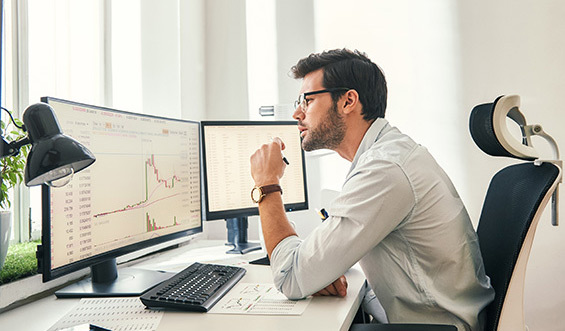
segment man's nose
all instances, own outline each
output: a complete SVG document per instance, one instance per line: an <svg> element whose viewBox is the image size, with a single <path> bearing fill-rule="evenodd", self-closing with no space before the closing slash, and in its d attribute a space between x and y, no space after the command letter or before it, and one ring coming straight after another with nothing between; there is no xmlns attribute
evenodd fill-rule
<svg viewBox="0 0 565 331"><path fill-rule="evenodd" d="M301 107L302 106L298 106L295 110L292 116L295 119L299 121L303 120L305 115Z"/></svg>

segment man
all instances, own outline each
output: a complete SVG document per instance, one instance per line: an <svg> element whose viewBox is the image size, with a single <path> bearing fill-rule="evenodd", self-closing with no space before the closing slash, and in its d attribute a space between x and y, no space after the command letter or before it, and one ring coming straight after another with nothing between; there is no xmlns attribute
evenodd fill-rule
<svg viewBox="0 0 565 331"><path fill-rule="evenodd" d="M460 330L481 330L483 321L480 312L494 298L494 292L485 273L476 235L464 206L450 180L426 149L392 126L384 119L387 91L385 79L379 68L363 53L342 49L313 54L299 61L292 69L295 78L304 79L293 117L297 120L304 151L324 148L333 150L352 163L341 192L329 209L330 217L303 240L299 239L286 217L280 191L266 194L258 204L266 248L270 257L275 284L289 298L297 299L313 295L346 295L346 281L342 275L353 265L359 262L371 288L384 308L389 322L409 322L453 324ZM277 138L272 143L264 145L251 157L251 172L257 188L278 184L286 167L280 156L285 144Z"/></svg>

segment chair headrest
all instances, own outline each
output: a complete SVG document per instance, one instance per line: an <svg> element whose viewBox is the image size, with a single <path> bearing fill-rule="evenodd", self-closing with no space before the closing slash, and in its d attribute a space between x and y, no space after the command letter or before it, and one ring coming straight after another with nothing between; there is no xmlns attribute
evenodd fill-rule
<svg viewBox="0 0 565 331"><path fill-rule="evenodd" d="M482 104L474 107L470 116L469 127L471 135L478 147L486 153L492 156L502 156L516 158L524 160L534 160L539 158L537 151L532 147L530 136L526 130L527 124L524 116L519 109L520 101L520 97L516 95L500 96L492 103ZM522 133L522 141L518 141L508 130L507 118L511 119L519 126Z"/></svg>

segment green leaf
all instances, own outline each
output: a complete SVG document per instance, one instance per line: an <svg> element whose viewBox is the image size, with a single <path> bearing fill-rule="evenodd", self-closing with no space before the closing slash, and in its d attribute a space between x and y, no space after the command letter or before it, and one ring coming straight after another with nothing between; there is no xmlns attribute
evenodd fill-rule
<svg viewBox="0 0 565 331"><path fill-rule="evenodd" d="M2 194L0 194L0 208L7 208L11 207L11 203L9 200L9 195L6 194L6 191L14 186L19 185L25 179L23 174L25 167L26 159L30 149L29 145L20 148L20 153L15 156L7 157L0 159L0 166L2 182L1 186ZM26 133L14 126L9 122L0 121L1 127L4 134L4 138L9 142L25 137ZM14 117L14 122L21 127L22 121Z"/></svg>

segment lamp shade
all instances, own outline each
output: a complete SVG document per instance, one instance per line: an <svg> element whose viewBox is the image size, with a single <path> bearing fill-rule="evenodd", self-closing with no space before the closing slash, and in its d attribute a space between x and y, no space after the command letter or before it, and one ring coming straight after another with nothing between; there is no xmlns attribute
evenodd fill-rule
<svg viewBox="0 0 565 331"><path fill-rule="evenodd" d="M34 186L53 181L67 176L77 172L87 167L95 161L94 155L84 146L74 139L63 134L60 127L52 107L45 103L37 103L28 107L23 114L23 121L28 133L28 137L32 145L31 149L28 155L24 176L26 186Z"/></svg>

